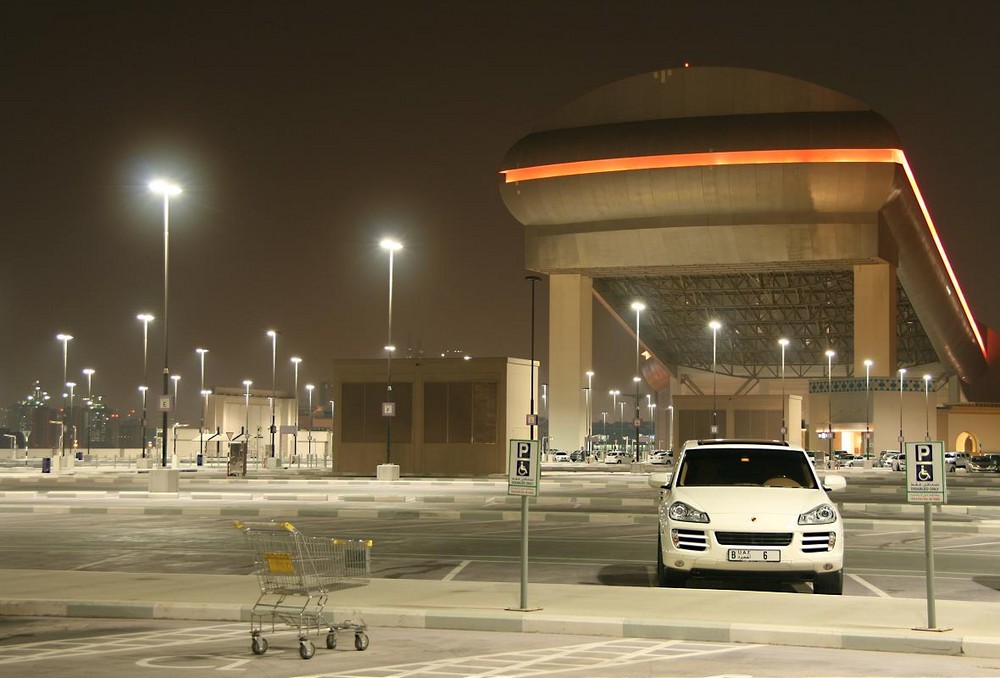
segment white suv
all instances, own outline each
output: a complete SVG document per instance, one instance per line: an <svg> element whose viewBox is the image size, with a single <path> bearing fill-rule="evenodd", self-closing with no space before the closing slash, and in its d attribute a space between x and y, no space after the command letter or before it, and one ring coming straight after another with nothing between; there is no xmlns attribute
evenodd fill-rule
<svg viewBox="0 0 1000 678"><path fill-rule="evenodd" d="M826 492L846 487L844 476L828 475L822 484L804 450L781 442L721 440L705 440L686 445L673 474L650 474L650 484L661 488L657 564L658 579L661 586L683 587L691 576L768 577L784 580L812 580L814 593L841 595L843 588L843 522L835 505Z"/></svg>

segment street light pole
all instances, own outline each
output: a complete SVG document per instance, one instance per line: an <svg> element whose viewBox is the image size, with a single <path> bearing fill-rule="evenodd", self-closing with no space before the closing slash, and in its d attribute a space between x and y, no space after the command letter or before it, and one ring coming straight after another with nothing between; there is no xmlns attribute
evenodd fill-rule
<svg viewBox="0 0 1000 678"><path fill-rule="evenodd" d="M67 382L68 348L68 342L73 339L73 336L65 333L58 333L55 338L63 343L63 374L62 383L64 386ZM66 452L67 424L67 408L66 397L64 394L63 405L61 447L61 455L65 456Z"/></svg>
<svg viewBox="0 0 1000 678"><path fill-rule="evenodd" d="M271 338L272 348L272 383L270 403L271 414L270 437L271 444L270 457L275 458L275 435L276 431L275 422L275 406L276 384L276 342L277 332L274 330L269 330L266 335Z"/></svg>
<svg viewBox="0 0 1000 678"><path fill-rule="evenodd" d="M252 380L245 380L242 382L245 387L245 427L244 431L245 435L245 443L246 447L245 454L249 456L249 442L250 438L249 417L249 410L250 388L252 384Z"/></svg>
<svg viewBox="0 0 1000 678"><path fill-rule="evenodd" d="M833 350L828 349L825 353L828 360L827 378L828 382L828 429L827 433L828 443L828 463L832 465L833 461L832 442L833 437L832 430L832 358L836 355Z"/></svg>
<svg viewBox="0 0 1000 678"><path fill-rule="evenodd" d="M674 408L673 404L668 406L669 420L668 428L669 442L669 448L667 449L673 450L673 440Z"/></svg>
<svg viewBox="0 0 1000 678"><path fill-rule="evenodd" d="M147 388L143 388L143 405L141 425L141 443L140 445L142 458L146 458L146 430L148 422L147 417L147 406L145 392L148 388L148 324L155 318L151 314L145 313L141 313L136 316L143 324L143 374L142 385Z"/></svg>
<svg viewBox="0 0 1000 678"><path fill-rule="evenodd" d="M612 415L618 412L617 397L621 391L614 389L609 391L609 393L612 397L613 400Z"/></svg>
<svg viewBox="0 0 1000 678"><path fill-rule="evenodd" d="M789 344L789 340L785 338L778 339L781 351L781 370L780 374L781 386L782 410L781 437L782 442L786 441L787 429L786 404L785 383L785 364L786 366L785 356L786 348Z"/></svg>
<svg viewBox="0 0 1000 678"><path fill-rule="evenodd" d="M294 416L294 422L295 430L293 442L293 454L298 461L297 445L299 426L298 390L298 379L299 365L303 359L294 356L289 359L293 363L294 369L294 396L293 400Z"/></svg>
<svg viewBox="0 0 1000 678"><path fill-rule="evenodd" d="M173 438L173 449L172 454L176 457L177 452L176 445L177 441L176 434L178 419L176 412L178 397L178 385L181 375L175 374L170 377L173 382L173 408L175 412L174 415Z"/></svg>
<svg viewBox="0 0 1000 678"><path fill-rule="evenodd" d="M929 442L931 439L929 431L929 386L932 379L931 374L924 374L923 378L925 385L925 442Z"/></svg>
<svg viewBox="0 0 1000 678"><path fill-rule="evenodd" d="M392 419L395 415L395 405L393 399L391 377L391 361L393 352L395 348L392 341L392 310L394 255L396 251L402 249L402 244L395 240L386 238L380 241L380 246L389 252L388 281L388 302L387 341L385 348L387 359L387 371L386 400L383 404L382 413L386 421L386 465L390 464L391 458L391 427Z"/></svg>
<svg viewBox="0 0 1000 678"><path fill-rule="evenodd" d="M903 448L904 439L903 428L903 384L904 376L906 372L906 368L901 368L898 370L899 378L899 432L898 436L899 450L901 452L905 452Z"/></svg>
<svg viewBox="0 0 1000 678"><path fill-rule="evenodd" d="M631 308L635 311L636 317L636 330L635 373L633 378L635 385L635 417L634 421L635 433L635 448L633 456L633 461L638 462L640 457L639 444L639 437L641 421L639 397L640 378L640 317L641 313L646 307L644 303L637 301L631 304Z"/></svg>
<svg viewBox="0 0 1000 678"><path fill-rule="evenodd" d="M866 385L866 421L865 444L865 455L866 459L870 459L871 453L871 431L870 427L871 421L871 403L870 380L870 373L873 361L867 358L864 362L866 373L865 381Z"/></svg>
<svg viewBox="0 0 1000 678"><path fill-rule="evenodd" d="M85 413L85 424L87 431L87 454L90 455L91 449L90 411L91 411L93 403L92 398L92 377L95 372L95 370L91 368L84 368L82 372L87 378L88 392L87 397L88 403L88 408Z"/></svg>
<svg viewBox="0 0 1000 678"><path fill-rule="evenodd" d="M314 388L314 384L306 384L305 387L308 393L308 404L309 408L308 427L308 440L307 453L311 464L312 457L311 452L311 448L313 436L313 420L312 399L312 395Z"/></svg>
<svg viewBox="0 0 1000 678"><path fill-rule="evenodd" d="M586 403L587 407L586 422L586 457L587 461L591 460L593 451L592 438L593 434L592 427L592 404L591 400L592 388L592 380L595 373L591 369L585 373L588 380L588 384L586 392Z"/></svg>
<svg viewBox="0 0 1000 678"><path fill-rule="evenodd" d="M163 305L164 347L163 390L163 396L169 397L169 373L168 314L169 284L169 198L181 194L181 188L174 184L161 180L154 180L149 185L150 190L163 196L164 252L164 301ZM162 449L162 467L167 468L167 440L168 418L170 407L164 407L162 421L163 432Z"/></svg>
<svg viewBox="0 0 1000 678"><path fill-rule="evenodd" d="M69 428L73 433L73 441L71 447L71 452L74 452L74 448L76 447L76 433L73 415L74 401L74 391L76 384L75 382L66 382L66 385L69 389Z"/></svg>
<svg viewBox="0 0 1000 678"><path fill-rule="evenodd" d="M721 327L721 323L716 320L709 321L709 326L712 331L712 370L713 392L713 409L711 429L712 437L719 438L719 430L717 416L717 336L718 332Z"/></svg>
<svg viewBox="0 0 1000 678"><path fill-rule="evenodd" d="M200 443L199 450L199 454L204 458L204 428L207 405L207 394L205 388L205 355L210 350L202 348L196 348L196 352L200 355L200 387L199 391L204 400L201 412L199 428L199 439Z"/></svg>

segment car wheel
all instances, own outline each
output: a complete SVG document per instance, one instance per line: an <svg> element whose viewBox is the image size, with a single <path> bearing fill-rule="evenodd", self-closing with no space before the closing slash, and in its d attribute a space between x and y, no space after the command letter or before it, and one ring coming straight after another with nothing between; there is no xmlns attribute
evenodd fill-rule
<svg viewBox="0 0 1000 678"><path fill-rule="evenodd" d="M815 594L832 595L842 595L843 591L843 570L830 573L817 574L814 579L813 590Z"/></svg>
<svg viewBox="0 0 1000 678"><path fill-rule="evenodd" d="M661 539L658 534L657 547L657 577L659 586L663 587L678 588L682 588L686 587L688 576L686 573L666 567L663 563L662 556Z"/></svg>

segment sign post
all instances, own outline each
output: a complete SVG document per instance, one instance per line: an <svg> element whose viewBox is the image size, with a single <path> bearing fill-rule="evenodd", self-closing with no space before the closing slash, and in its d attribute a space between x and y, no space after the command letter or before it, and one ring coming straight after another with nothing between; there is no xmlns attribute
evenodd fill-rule
<svg viewBox="0 0 1000 678"><path fill-rule="evenodd" d="M540 608L528 608L527 603L528 538L529 512L528 497L538 497L540 473L540 457L538 440L510 440L509 459L508 495L521 496L521 591L519 611L531 611Z"/></svg>
<svg viewBox="0 0 1000 678"><path fill-rule="evenodd" d="M932 504L946 504L946 479L943 441L926 441L920 442L905 442L906 478L907 503L924 504L925 569L927 608L927 627L914 630L946 631L951 629L937 627L936 622L933 545L933 524L931 510Z"/></svg>

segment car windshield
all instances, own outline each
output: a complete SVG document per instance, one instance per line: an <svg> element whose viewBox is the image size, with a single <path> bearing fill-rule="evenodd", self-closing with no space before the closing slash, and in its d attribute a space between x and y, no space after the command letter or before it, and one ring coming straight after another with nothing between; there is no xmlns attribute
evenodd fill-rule
<svg viewBox="0 0 1000 678"><path fill-rule="evenodd" d="M677 486L756 486L816 488L816 481L806 457L801 451L789 449L715 449L694 449L686 451L684 463L679 472Z"/></svg>

